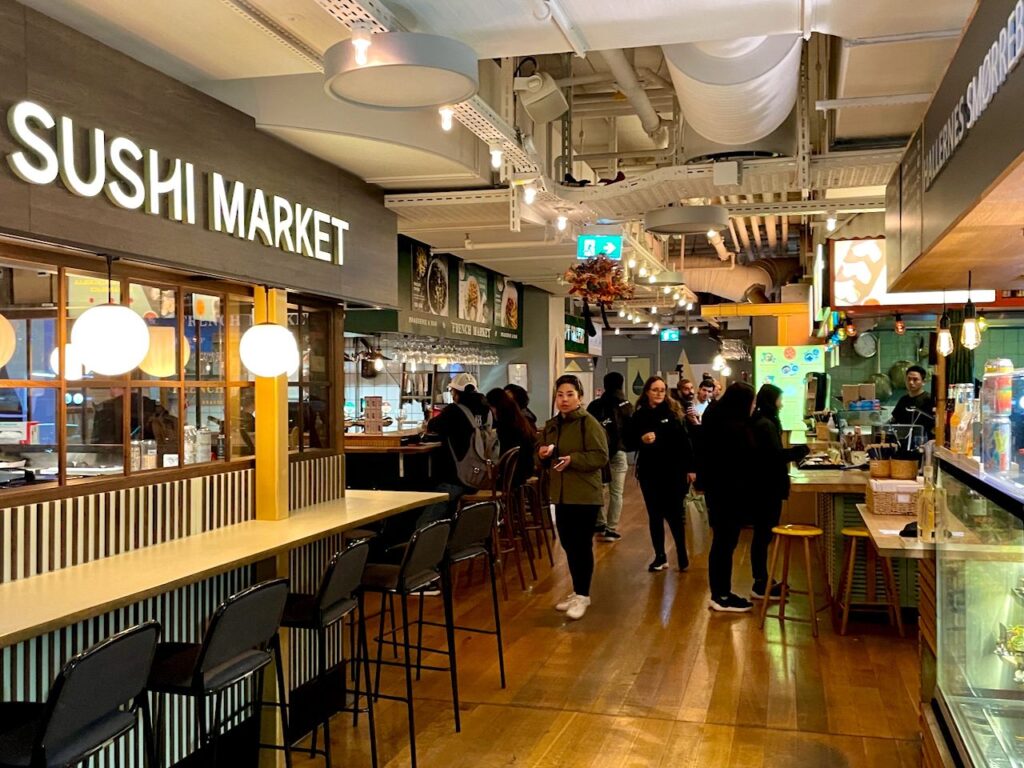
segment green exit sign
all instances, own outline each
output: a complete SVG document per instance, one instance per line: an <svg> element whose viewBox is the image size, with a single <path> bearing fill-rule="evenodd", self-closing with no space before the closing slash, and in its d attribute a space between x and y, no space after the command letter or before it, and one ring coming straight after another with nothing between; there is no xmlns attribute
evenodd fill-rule
<svg viewBox="0 0 1024 768"><path fill-rule="evenodd" d="M577 240L577 259L582 260L592 258L603 255L612 260L621 260L622 254L622 235L602 235L580 234Z"/></svg>

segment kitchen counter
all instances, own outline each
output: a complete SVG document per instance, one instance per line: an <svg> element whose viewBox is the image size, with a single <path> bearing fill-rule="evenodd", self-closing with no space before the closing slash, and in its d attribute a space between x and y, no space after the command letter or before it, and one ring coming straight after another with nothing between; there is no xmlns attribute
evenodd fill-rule
<svg viewBox="0 0 1024 768"><path fill-rule="evenodd" d="M855 469L843 470L820 469L806 470L797 469L790 472L792 493L866 493L869 476L868 471Z"/></svg>

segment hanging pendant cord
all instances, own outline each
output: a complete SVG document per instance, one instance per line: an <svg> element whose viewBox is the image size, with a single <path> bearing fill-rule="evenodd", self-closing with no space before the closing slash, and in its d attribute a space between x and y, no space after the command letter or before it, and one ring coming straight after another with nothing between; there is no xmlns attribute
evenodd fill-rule
<svg viewBox="0 0 1024 768"><path fill-rule="evenodd" d="M110 254L106 254L108 278L108 304L112 304L112 270L113 256Z"/></svg>

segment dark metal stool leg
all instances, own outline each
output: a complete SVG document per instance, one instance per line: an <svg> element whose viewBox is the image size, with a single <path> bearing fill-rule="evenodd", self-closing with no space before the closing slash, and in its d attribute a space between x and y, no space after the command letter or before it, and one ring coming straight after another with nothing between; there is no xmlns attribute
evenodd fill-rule
<svg viewBox="0 0 1024 768"><path fill-rule="evenodd" d="M375 697L379 694L380 686L382 662L383 650L385 618L387 601L387 597L386 593L381 593L381 599L378 630L376 656L376 666L373 692Z"/></svg>
<svg viewBox="0 0 1024 768"><path fill-rule="evenodd" d="M400 597L402 615L403 637L406 689L407 711L410 746L411 768L417 768L416 752L413 692L412 663L409 633L408 595L402 590Z"/></svg>
<svg viewBox="0 0 1024 768"><path fill-rule="evenodd" d="M418 604L417 637L416 668L416 681L421 680L423 635L425 594L422 591L418 593Z"/></svg>
<svg viewBox="0 0 1024 768"><path fill-rule="evenodd" d="M358 596L359 625L358 630L358 639L367 691L366 690L367 711L369 731L370 735L372 768L378 768L377 743L376 739L374 705L373 697L369 689L370 672L369 663L369 655L364 608L364 597L361 592ZM355 711L358 718L359 687L358 665L356 676Z"/></svg>
<svg viewBox="0 0 1024 768"><path fill-rule="evenodd" d="M317 634L318 636L318 648L319 652L320 674L326 677L328 667L327 664L327 632L325 628L321 627ZM324 731L324 747L325 759L327 768L331 768L332 764L331 749L330 715L325 713L325 718L322 722L322 726ZM342 669L342 686L343 704L345 701L345 694L346 690L344 669ZM316 730L314 726L314 739Z"/></svg>
<svg viewBox="0 0 1024 768"><path fill-rule="evenodd" d="M461 726L458 691L458 684L454 622L454 613L450 577L450 573L447 568L441 567L441 582L445 616L445 625L449 656L449 666L452 688L454 721L456 733L461 731Z"/></svg>
<svg viewBox="0 0 1024 768"><path fill-rule="evenodd" d="M280 641L279 637L276 633L271 640L271 648L274 656L275 662L282 731L282 739L286 768L291 768L292 762L287 706L286 687Z"/></svg>
<svg viewBox="0 0 1024 768"><path fill-rule="evenodd" d="M153 722L148 693L144 692L140 695L139 707L142 715L143 738L144 744L145 765L148 768L158 768L156 742L153 727Z"/></svg>
<svg viewBox="0 0 1024 768"><path fill-rule="evenodd" d="M501 688L506 688L506 679L503 649L503 643L497 587L494 560L489 548L487 554L485 555L488 565L492 598L492 605L495 624L499 665Z"/></svg>

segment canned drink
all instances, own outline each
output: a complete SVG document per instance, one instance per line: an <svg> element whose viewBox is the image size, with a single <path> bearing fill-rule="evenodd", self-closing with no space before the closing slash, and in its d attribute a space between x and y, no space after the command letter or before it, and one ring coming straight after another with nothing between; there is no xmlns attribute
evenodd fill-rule
<svg viewBox="0 0 1024 768"><path fill-rule="evenodd" d="M982 462L985 471L989 473L1008 473L1010 468L1011 434L1011 425L1009 419L1005 417L996 417L985 421L982 426Z"/></svg>
<svg viewBox="0 0 1024 768"><path fill-rule="evenodd" d="M989 359L984 363L984 374L1005 373L1011 373L1013 370L1013 362L1009 359L1005 358Z"/></svg>

